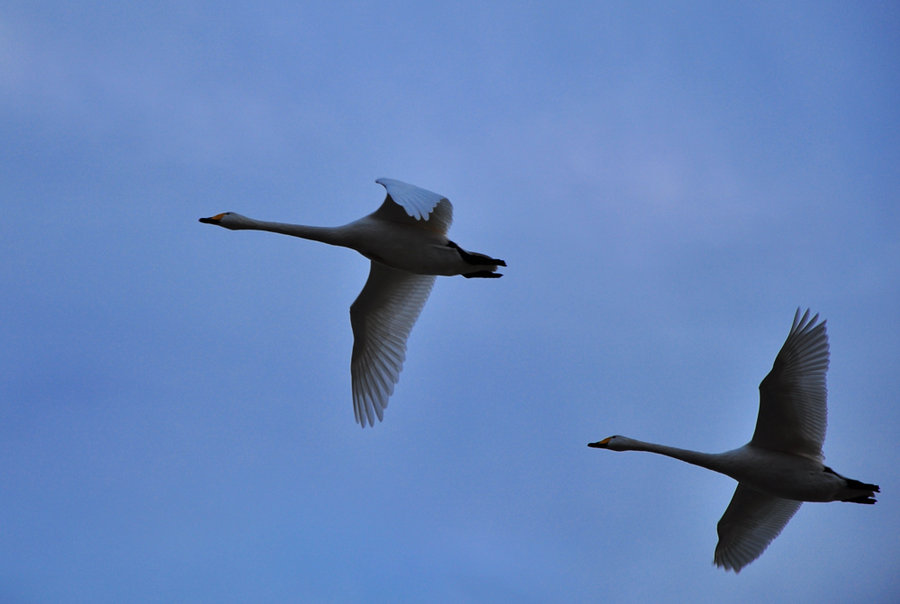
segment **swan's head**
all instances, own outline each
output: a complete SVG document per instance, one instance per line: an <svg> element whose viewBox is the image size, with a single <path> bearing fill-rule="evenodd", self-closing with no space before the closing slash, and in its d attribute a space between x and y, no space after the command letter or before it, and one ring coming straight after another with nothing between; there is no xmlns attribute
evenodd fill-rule
<svg viewBox="0 0 900 604"><path fill-rule="evenodd" d="M616 451L621 451L626 450L625 448L629 439L618 435L614 435L593 443L589 443L588 446L594 448L608 449Z"/></svg>
<svg viewBox="0 0 900 604"><path fill-rule="evenodd" d="M247 228L248 219L244 216L233 212L224 212L208 218L199 218L200 223L212 224L233 230Z"/></svg>

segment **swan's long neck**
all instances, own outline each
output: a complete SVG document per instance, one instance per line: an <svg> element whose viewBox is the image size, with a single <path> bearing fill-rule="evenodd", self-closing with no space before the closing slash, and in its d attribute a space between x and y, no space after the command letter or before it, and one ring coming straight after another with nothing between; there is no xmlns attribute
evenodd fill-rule
<svg viewBox="0 0 900 604"><path fill-rule="evenodd" d="M658 454L681 460L688 463L706 468L714 471L726 473L722 463L723 459L722 454L718 454L706 453L653 443L641 441L634 439L620 437L622 450L627 450L644 451Z"/></svg>
<svg viewBox="0 0 900 604"><path fill-rule="evenodd" d="M325 227L301 225L257 220L245 218L240 225L236 225L234 229L259 230L283 234L340 246L347 246L347 227Z"/></svg>

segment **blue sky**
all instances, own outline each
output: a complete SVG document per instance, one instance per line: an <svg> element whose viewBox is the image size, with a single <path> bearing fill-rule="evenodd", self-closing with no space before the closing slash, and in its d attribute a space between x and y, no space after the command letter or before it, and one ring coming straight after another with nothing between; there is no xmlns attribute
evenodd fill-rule
<svg viewBox="0 0 900 604"><path fill-rule="evenodd" d="M5 602L304 601L897 601L900 511L896 466L900 380L900 117L899 10L890 3L559 3L153 3L146 6L12 1L0 8L0 252L0 515L0 600ZM883 487L878 505L806 504L762 557L736 576L712 566L717 524L735 485L726 477L657 456L590 450L585 444L615 433L706 451L728 450L749 440L756 417L758 383L769 370L798 306L810 306L827 319L831 348L827 461L836 471ZM363 431L352 421L349 306L365 282L369 262L350 251L266 233L228 232L196 221L227 209L266 220L339 225L372 211L382 201L381 176L404 180L446 195L455 203L454 241L509 262L503 280L440 278L410 339L406 365L382 424Z"/></svg>

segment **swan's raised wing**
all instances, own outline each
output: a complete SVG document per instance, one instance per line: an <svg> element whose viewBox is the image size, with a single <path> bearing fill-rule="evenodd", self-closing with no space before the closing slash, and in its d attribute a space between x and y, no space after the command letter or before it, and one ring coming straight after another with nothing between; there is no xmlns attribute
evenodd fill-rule
<svg viewBox="0 0 900 604"><path fill-rule="evenodd" d="M719 540L715 550L714 561L717 566L738 572L745 566L760 556L768 546L779 534L799 508L802 502L780 498L751 488L739 483L730 503L717 526Z"/></svg>
<svg viewBox="0 0 900 604"><path fill-rule="evenodd" d="M447 198L439 194L394 179L380 178L375 182L384 186L388 194L382 205L373 215L380 218L397 222L406 222L428 227L445 236L452 222L452 206Z"/></svg>
<svg viewBox="0 0 900 604"><path fill-rule="evenodd" d="M810 311L806 310L801 319L799 308L795 315L790 333L776 358L772 369L760 384L760 407L755 431L750 443L758 447L800 455L819 461L823 460L822 449L827 425L826 374L829 362L829 347L824 320L817 324L818 314L809 319Z"/></svg>
<svg viewBox="0 0 900 604"><path fill-rule="evenodd" d="M362 291L350 308L351 322L354 339L351 361L352 394L356 421L364 428L367 423L374 426L376 417L380 422L405 360L406 342L410 332L428 298L435 279L434 275L420 275L394 269L372 260L368 279Z"/></svg>

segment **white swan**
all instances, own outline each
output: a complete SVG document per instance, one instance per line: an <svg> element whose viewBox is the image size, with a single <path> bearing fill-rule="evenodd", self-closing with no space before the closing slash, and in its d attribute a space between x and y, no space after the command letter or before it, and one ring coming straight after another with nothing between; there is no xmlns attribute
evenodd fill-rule
<svg viewBox="0 0 900 604"><path fill-rule="evenodd" d="M376 415L380 422L405 359L406 340L430 293L436 275L462 275L466 277L500 277L496 267L506 265L504 261L464 250L445 236L452 220L452 206L448 199L436 193L392 179L382 178L375 181L387 189L387 198L375 212L348 224L336 227L318 227L259 221L231 212L222 213L199 221L234 230L247 229L269 231L351 248L371 260L369 277L362 291L350 308L351 322L354 339L351 361L352 394L356 421L364 428L367 423L374 426Z"/></svg>
<svg viewBox="0 0 900 604"><path fill-rule="evenodd" d="M829 361L829 348L824 321L817 324L818 314L809 320L809 309L801 316L798 308L790 332L775 361L772 369L760 385L760 405L755 431L749 443L737 449L717 454L703 453L640 441L616 435L587 446L617 451L636 450L661 454L725 474L737 480L738 485L730 503L717 526L719 539L714 556L714 564L736 572L760 556L769 544L780 532L804 501L820 502L839 501L873 504L880 487L843 477L823 464L822 446L826 429L826 389L825 376Z"/></svg>

